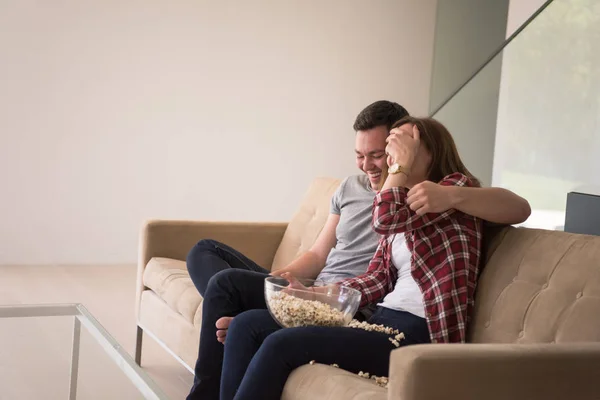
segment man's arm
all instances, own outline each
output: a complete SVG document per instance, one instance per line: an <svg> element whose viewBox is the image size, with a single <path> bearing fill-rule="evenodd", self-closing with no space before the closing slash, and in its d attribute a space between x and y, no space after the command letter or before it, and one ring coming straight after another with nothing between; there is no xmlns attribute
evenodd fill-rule
<svg viewBox="0 0 600 400"><path fill-rule="evenodd" d="M340 219L340 215L334 214L330 214L323 228L312 247L304 254L284 268L273 273L273 275L280 275L283 273L288 272L296 277L308 279L315 279L324 267L330 251L337 244L336 229Z"/></svg>
<svg viewBox="0 0 600 400"><path fill-rule="evenodd" d="M449 209L454 209L491 222L501 224L516 224L524 222L529 217L531 210L528 201L512 192L502 188L483 188L448 186L444 186L427 181L416 185L408 192L407 202L412 210L421 215L428 213L436 213L443 212Z"/></svg>

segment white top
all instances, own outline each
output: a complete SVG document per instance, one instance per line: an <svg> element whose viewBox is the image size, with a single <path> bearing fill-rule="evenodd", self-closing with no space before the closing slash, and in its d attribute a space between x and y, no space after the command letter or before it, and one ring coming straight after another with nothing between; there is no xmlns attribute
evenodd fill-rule
<svg viewBox="0 0 600 400"><path fill-rule="evenodd" d="M392 242L392 255L391 259L394 266L398 271L398 278L393 291L387 294L379 305L390 309L409 312L424 319L425 315L423 297L420 289L411 274L411 253L408 248L406 242L405 236L402 232L401 234L396 234Z"/></svg>

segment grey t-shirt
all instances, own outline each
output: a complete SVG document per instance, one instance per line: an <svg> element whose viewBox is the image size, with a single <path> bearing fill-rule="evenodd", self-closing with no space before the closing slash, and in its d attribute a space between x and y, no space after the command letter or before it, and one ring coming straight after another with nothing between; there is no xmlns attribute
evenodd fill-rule
<svg viewBox="0 0 600 400"><path fill-rule="evenodd" d="M336 236L337 242L334 248L330 251L324 268L317 279L330 283L357 276L365 272L377 248L379 236L371 228L373 202L376 193L372 190L367 175L346 177L332 198L330 212L341 216L336 229Z"/></svg>

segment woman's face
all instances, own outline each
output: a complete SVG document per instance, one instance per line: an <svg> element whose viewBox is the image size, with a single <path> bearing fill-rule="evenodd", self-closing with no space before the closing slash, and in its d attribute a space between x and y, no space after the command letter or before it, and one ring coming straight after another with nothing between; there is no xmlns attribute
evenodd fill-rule
<svg viewBox="0 0 600 400"><path fill-rule="evenodd" d="M429 151L423 143L421 143L417 156L415 159L411 173L407 181L407 186L411 187L428 179L428 173L431 162L431 155Z"/></svg>

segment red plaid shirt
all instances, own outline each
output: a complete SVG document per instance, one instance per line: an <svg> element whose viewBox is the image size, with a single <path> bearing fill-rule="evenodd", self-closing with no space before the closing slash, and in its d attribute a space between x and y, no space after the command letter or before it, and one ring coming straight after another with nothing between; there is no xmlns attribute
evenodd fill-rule
<svg viewBox="0 0 600 400"><path fill-rule="evenodd" d="M407 188L396 187L379 193L374 199L373 220L373 229L383 236L366 273L358 277L343 281L342 285L358 289L362 294L361 307L378 302L387 294L393 290L397 280L397 269L393 265L391 259L391 244L396 233L404 233L408 247L412 254L411 261L411 274L422 291L426 317L432 343L466 342L467 323L472 314L481 252L482 232L482 220L453 209L440 213L429 213L419 217L407 204ZM439 184L446 186L472 186L472 182L464 174L456 173L444 178Z"/></svg>

